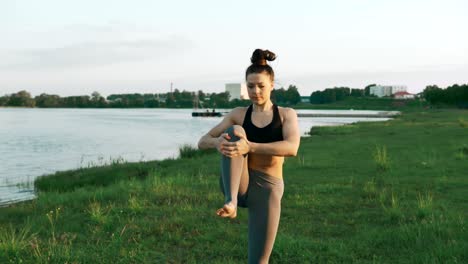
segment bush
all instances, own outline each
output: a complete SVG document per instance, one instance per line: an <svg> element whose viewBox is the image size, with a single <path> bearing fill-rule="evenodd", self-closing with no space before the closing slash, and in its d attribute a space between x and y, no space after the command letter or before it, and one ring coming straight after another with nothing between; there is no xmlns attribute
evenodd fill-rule
<svg viewBox="0 0 468 264"><path fill-rule="evenodd" d="M185 144L180 147L179 148L179 158L193 158L200 155L201 151L197 148L196 148L189 144Z"/></svg>

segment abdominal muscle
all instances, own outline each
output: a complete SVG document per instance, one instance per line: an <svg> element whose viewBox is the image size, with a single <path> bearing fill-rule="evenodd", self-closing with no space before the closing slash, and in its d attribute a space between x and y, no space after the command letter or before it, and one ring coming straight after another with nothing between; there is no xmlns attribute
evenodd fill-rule
<svg viewBox="0 0 468 264"><path fill-rule="evenodd" d="M284 161L284 157L260 154L256 154L250 153L248 156L248 168L262 172L273 177L282 178L282 166Z"/></svg>
<svg viewBox="0 0 468 264"><path fill-rule="evenodd" d="M275 177L282 178L283 174L282 172L282 168L284 161L284 157L280 156L275 156L271 155L248 153L248 168L259 171L271 176ZM244 119L244 117L248 107L244 107L238 114L234 116L235 124L242 126ZM283 119L281 115L281 110L280 113L280 118L283 123Z"/></svg>

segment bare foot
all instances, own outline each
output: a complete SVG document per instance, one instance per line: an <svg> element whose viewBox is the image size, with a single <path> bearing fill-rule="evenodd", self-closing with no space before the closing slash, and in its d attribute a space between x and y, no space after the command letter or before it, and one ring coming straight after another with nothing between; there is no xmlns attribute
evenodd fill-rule
<svg viewBox="0 0 468 264"><path fill-rule="evenodd" d="M218 209L216 213L219 216L224 218L228 217L229 218L235 218L237 215L237 206L235 206L232 202L228 202L230 203L224 204L223 208Z"/></svg>

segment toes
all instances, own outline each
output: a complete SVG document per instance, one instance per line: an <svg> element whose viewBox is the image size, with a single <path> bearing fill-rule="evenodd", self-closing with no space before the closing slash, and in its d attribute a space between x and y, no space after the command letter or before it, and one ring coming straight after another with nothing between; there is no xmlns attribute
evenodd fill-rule
<svg viewBox="0 0 468 264"><path fill-rule="evenodd" d="M219 217L220 216L224 217L225 214L226 216L226 210L225 212L224 208L221 208L217 210L216 213Z"/></svg>
<svg viewBox="0 0 468 264"><path fill-rule="evenodd" d="M235 218L237 215L237 211L235 207L233 206L228 205L224 205L223 208L219 208L216 212L217 215L224 218L228 217L231 218Z"/></svg>

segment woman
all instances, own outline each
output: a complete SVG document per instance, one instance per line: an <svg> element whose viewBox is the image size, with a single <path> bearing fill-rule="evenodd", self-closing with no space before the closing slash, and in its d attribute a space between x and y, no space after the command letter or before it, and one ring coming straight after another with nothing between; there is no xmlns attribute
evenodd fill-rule
<svg viewBox="0 0 468 264"><path fill-rule="evenodd" d="M248 107L237 107L227 114L222 121L201 138L198 144L200 149L217 148L222 155L220 185L225 198L224 206L219 208L216 213L219 217L235 218L237 214L237 206L248 208L248 227L249 231L248 252L249 263L267 263L271 254L279 223L281 203L284 187L282 176L282 167L285 156L295 156L299 147L300 139L296 113L293 109L280 107L272 103L270 97L274 84L274 71L265 61L272 61L276 58L275 54L267 50L256 49L251 58L252 65L246 69L246 78L248 94L252 104Z"/></svg>

